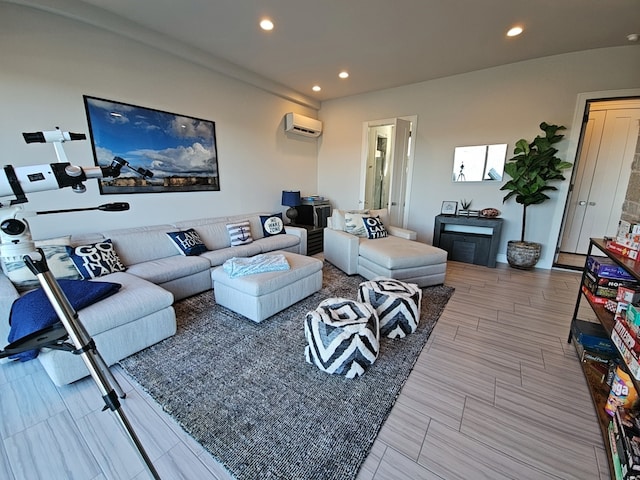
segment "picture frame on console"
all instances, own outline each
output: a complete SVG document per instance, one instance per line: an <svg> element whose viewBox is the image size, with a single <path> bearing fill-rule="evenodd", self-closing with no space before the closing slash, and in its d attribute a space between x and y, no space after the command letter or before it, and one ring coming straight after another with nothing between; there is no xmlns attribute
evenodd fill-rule
<svg viewBox="0 0 640 480"><path fill-rule="evenodd" d="M141 106L84 95L84 102L92 145L95 165L106 167L117 161L124 161L126 166L116 178L98 179L101 194L154 193L197 191L219 191L220 187L215 126L216 122Z"/></svg>
<svg viewBox="0 0 640 480"><path fill-rule="evenodd" d="M455 215L457 214L458 202L456 201L443 201L441 210L441 214L444 215Z"/></svg>

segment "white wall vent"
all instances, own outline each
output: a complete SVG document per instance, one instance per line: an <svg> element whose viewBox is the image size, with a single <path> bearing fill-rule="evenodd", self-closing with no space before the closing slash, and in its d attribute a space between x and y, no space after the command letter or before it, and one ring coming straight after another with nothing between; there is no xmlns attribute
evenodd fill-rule
<svg viewBox="0 0 640 480"><path fill-rule="evenodd" d="M285 116L285 131L309 137L317 137L321 135L322 131L322 122L318 120L299 114L293 113L287 113Z"/></svg>

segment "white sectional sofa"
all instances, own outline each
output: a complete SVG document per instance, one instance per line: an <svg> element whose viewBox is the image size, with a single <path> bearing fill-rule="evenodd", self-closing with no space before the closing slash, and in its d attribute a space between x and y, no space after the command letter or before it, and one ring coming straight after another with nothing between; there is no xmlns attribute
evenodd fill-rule
<svg viewBox="0 0 640 480"><path fill-rule="evenodd" d="M71 246L85 245L110 239L119 258L126 267L126 271L110 273L94 280L98 281L113 282L123 285L116 294L81 310L78 317L96 343L98 350L108 366L175 333L176 325L173 302L212 288L211 271L233 257L247 257L262 253L280 250L306 255L306 229L287 226L285 234L264 237L260 216L270 213L255 213L244 215L197 219L159 225L103 231L71 236ZM42 349L38 358L53 381L58 385L68 384L89 374L81 357L60 350ZM4 348L10 329L9 322L11 305L21 295L5 275L0 274L0 348ZM166 233L191 229L196 230L208 250L196 256L183 256ZM231 247L226 224L249 220L253 242Z"/></svg>

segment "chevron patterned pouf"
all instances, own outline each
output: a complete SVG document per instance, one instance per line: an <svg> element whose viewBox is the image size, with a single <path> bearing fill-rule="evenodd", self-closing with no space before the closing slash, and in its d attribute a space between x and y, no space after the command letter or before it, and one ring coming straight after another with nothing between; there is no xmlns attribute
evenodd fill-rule
<svg viewBox="0 0 640 480"><path fill-rule="evenodd" d="M415 331L419 322L422 291L416 284L403 282L398 280L385 278L364 282L359 285L358 292L358 300L371 305L377 312L380 324L380 335L389 338L401 338Z"/></svg>
<svg viewBox="0 0 640 480"><path fill-rule="evenodd" d="M379 327L378 318L375 311L371 305L360 303L344 298L330 298L321 302L316 310L307 313L305 321L305 337L308 344L305 349L306 361L317 366L321 370L331 374L345 375L349 379L363 375L367 368L375 362L379 351Z"/></svg>

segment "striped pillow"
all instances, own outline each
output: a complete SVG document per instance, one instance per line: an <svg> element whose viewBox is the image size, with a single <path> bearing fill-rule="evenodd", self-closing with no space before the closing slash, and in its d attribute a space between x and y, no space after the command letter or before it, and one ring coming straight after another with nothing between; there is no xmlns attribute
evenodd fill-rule
<svg viewBox="0 0 640 480"><path fill-rule="evenodd" d="M240 222L231 223L226 225L229 234L231 246L237 246L252 243L253 239L251 233L249 221L245 220Z"/></svg>

